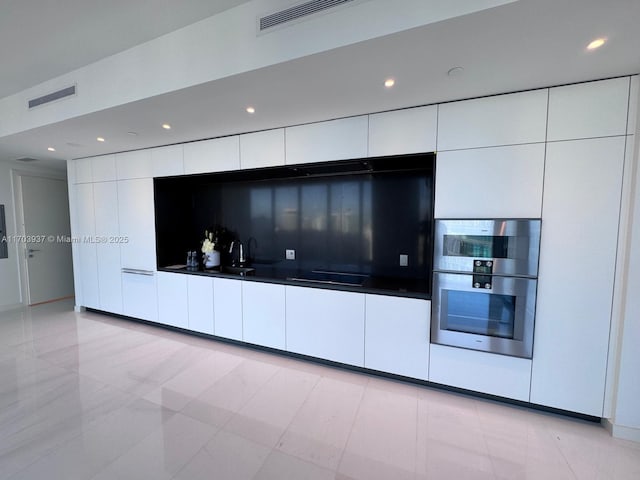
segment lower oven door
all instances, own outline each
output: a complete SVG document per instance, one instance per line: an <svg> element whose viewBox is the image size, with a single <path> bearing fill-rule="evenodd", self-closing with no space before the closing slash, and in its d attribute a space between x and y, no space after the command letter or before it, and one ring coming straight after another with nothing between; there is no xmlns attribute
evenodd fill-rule
<svg viewBox="0 0 640 480"><path fill-rule="evenodd" d="M440 344L526 358L532 358L537 280L530 278L492 276L465 274L439 273L434 273L432 309L431 342Z"/></svg>

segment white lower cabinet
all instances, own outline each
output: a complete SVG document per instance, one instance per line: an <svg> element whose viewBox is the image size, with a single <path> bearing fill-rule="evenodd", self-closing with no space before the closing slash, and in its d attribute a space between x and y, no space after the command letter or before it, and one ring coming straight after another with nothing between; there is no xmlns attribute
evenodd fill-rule
<svg viewBox="0 0 640 480"><path fill-rule="evenodd" d="M529 401L531 373L531 360L527 359L434 344L432 344L430 350L429 379L432 382L522 401Z"/></svg>
<svg viewBox="0 0 640 480"><path fill-rule="evenodd" d="M214 278L214 335L222 337L241 341L243 340L242 309L242 280L219 278Z"/></svg>
<svg viewBox="0 0 640 480"><path fill-rule="evenodd" d="M366 304L365 329L365 361L364 366L371 369L423 380L428 380L429 365L430 321L430 302L426 300L367 294L365 298Z"/></svg>
<svg viewBox="0 0 640 480"><path fill-rule="evenodd" d="M188 305L188 328L194 331L209 334L214 334L214 293L213 278L203 276L185 275L187 279Z"/></svg>
<svg viewBox="0 0 640 480"><path fill-rule="evenodd" d="M243 340L249 343L284 350L285 346L285 286L281 285L255 282L242 282L242 292Z"/></svg>
<svg viewBox="0 0 640 480"><path fill-rule="evenodd" d="M187 287L187 275L175 273L157 272L158 309L158 322L167 325L187 329L189 326L188 296Z"/></svg>
<svg viewBox="0 0 640 480"><path fill-rule="evenodd" d="M364 367L364 294L303 287L286 286L286 345L288 351L357 366Z"/></svg>
<svg viewBox="0 0 640 480"><path fill-rule="evenodd" d="M158 310L156 276L155 272L139 272L123 269L122 274L123 308L123 314L135 318L157 322L158 320Z"/></svg>

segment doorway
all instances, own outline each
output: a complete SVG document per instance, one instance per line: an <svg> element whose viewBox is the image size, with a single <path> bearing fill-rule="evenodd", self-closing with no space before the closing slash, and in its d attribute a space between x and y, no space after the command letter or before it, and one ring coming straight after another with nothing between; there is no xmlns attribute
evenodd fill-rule
<svg viewBox="0 0 640 480"><path fill-rule="evenodd" d="M26 305L34 305L72 297L74 292L68 193L66 177L14 171L14 181L16 201L16 214L20 239L19 255L21 256L21 278Z"/></svg>

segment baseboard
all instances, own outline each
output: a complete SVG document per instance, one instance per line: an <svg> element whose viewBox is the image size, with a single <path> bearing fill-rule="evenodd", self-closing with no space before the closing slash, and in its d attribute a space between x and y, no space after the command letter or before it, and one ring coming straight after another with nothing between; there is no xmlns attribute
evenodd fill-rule
<svg viewBox="0 0 640 480"><path fill-rule="evenodd" d="M604 427L613 437L636 442L640 443L640 428L628 427L614 424L608 419L603 419L602 423Z"/></svg>
<svg viewBox="0 0 640 480"><path fill-rule="evenodd" d="M20 303L16 304L12 304L4 305L0 305L0 312L2 312L12 310L19 309L24 307L24 305Z"/></svg>

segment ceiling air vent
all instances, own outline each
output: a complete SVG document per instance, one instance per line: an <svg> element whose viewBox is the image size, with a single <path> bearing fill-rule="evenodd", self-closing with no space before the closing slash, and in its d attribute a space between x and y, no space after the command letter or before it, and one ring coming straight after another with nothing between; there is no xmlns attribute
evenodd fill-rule
<svg viewBox="0 0 640 480"><path fill-rule="evenodd" d="M19 158L15 159L15 161L24 162L26 162L25 163L38 161L37 159L28 157L21 157L23 158Z"/></svg>
<svg viewBox="0 0 640 480"><path fill-rule="evenodd" d="M326 10L338 6L352 2L355 0L311 0L283 10L264 16L259 19L259 31L263 32L268 29Z"/></svg>
<svg viewBox="0 0 640 480"><path fill-rule="evenodd" d="M34 99L28 101L28 107L29 109L58 100L66 97L76 95L76 86L74 85Z"/></svg>

